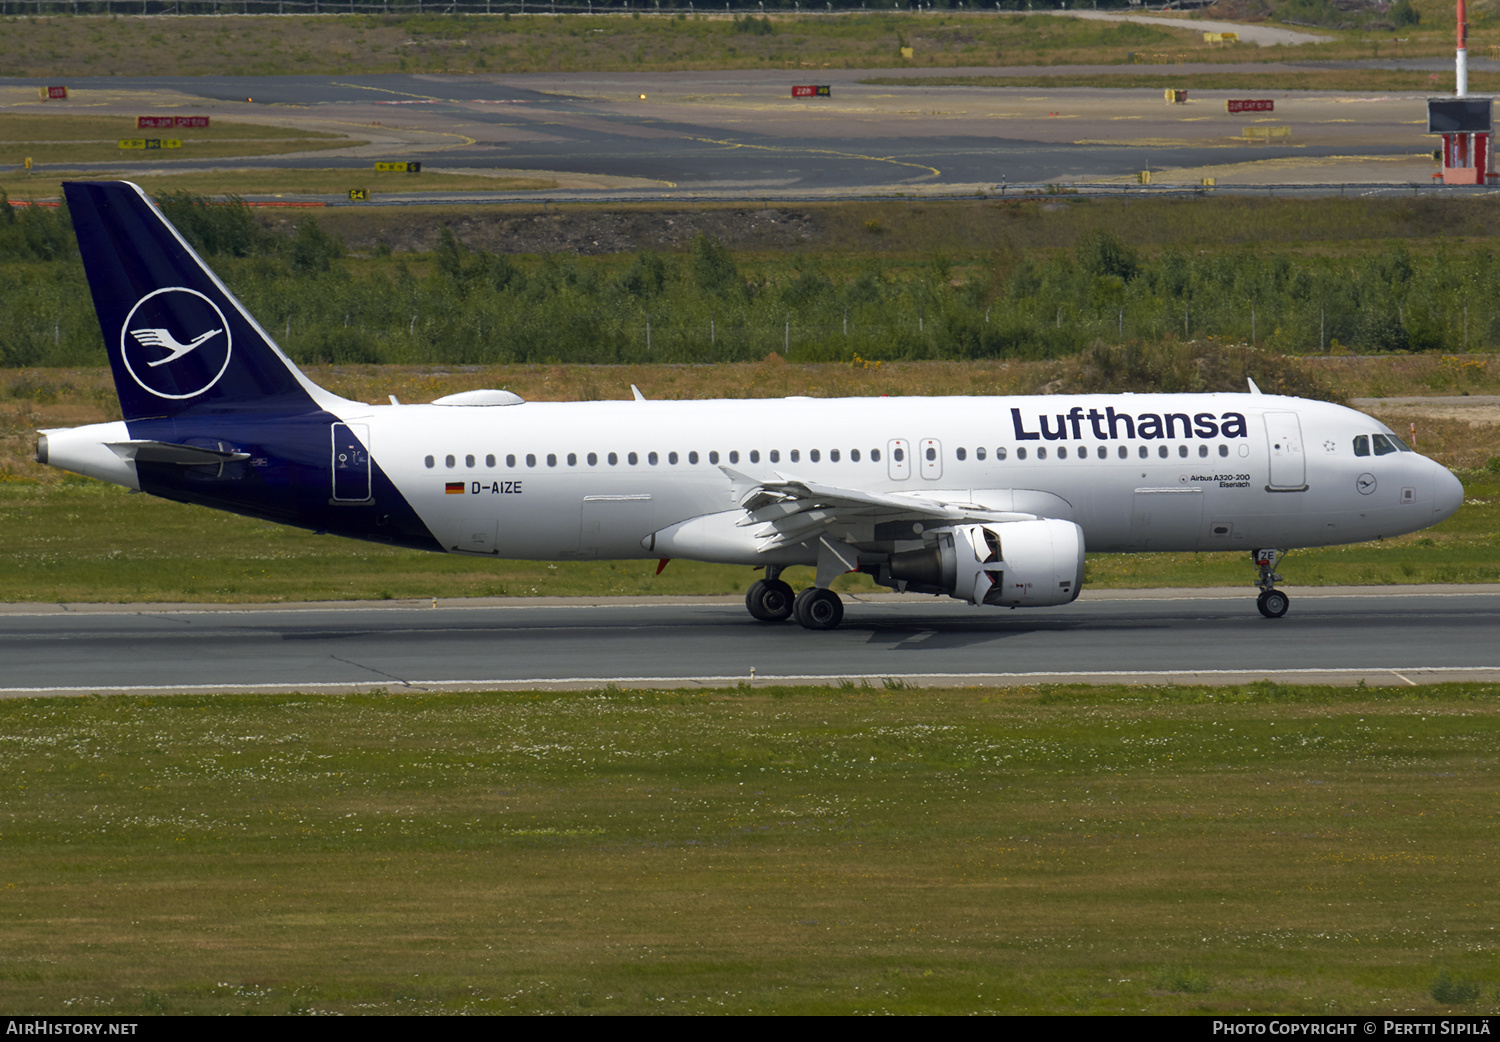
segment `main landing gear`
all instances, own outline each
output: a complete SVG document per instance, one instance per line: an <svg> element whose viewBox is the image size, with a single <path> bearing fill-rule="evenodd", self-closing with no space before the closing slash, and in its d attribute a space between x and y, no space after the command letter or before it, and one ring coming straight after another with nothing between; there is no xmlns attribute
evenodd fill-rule
<svg viewBox="0 0 1500 1042"><path fill-rule="evenodd" d="M1282 581L1282 577L1274 572L1275 567L1286 551L1270 548L1255 551L1253 555L1258 571L1256 585L1261 591L1257 599L1257 608L1265 618L1280 618L1285 615L1289 607L1289 598L1285 593L1274 588L1277 582Z"/></svg>
<svg viewBox="0 0 1500 1042"><path fill-rule="evenodd" d="M830 630L838 627L843 617L842 600L832 590L810 586L794 596L792 588L779 578L781 568L767 568L767 577L753 583L746 595L746 608L755 619L765 622L781 622L793 617L805 628L816 630Z"/></svg>

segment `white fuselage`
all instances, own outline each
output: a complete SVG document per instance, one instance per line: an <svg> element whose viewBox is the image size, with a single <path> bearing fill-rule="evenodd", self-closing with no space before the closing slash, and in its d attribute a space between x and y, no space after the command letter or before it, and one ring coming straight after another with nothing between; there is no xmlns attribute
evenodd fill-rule
<svg viewBox="0 0 1500 1042"><path fill-rule="evenodd" d="M691 518L734 510L747 483L786 477L842 488L922 497L1072 520L1083 529L1089 551L1220 550L1350 543L1415 531L1450 515L1461 502L1462 488L1447 470L1410 450L1355 456L1355 437L1390 431L1358 412L1325 403L1260 394L1058 396L1005 398L900 398L532 403L504 406L381 406L342 414L443 546L451 551L533 559L658 557L641 542L655 531Z"/></svg>

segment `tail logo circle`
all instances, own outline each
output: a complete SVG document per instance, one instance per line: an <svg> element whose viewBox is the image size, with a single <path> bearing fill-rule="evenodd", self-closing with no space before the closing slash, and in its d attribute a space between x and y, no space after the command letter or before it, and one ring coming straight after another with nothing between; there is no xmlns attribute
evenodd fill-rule
<svg viewBox="0 0 1500 1042"><path fill-rule="evenodd" d="M125 367L137 384L155 396L171 399L186 399L201 395L216 384L227 368L232 352L232 339L226 317L205 294L182 287L168 287L156 290L140 299L132 308L120 331L120 353Z"/></svg>

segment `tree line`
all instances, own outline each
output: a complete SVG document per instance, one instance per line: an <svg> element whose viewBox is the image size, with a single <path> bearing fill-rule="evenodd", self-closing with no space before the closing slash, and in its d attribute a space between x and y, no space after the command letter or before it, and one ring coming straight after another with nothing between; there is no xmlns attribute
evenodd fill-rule
<svg viewBox="0 0 1500 1042"><path fill-rule="evenodd" d="M1489 350L1500 338L1500 263L1484 248L1416 254L1399 242L1351 258L1246 250L1144 253L1108 232L1097 232L1072 250L1015 259L1002 255L914 260L809 254L746 258L701 235L681 254L647 250L609 257L558 255L507 256L468 248L445 227L432 253L352 256L310 216L289 237L264 230L247 207L176 194L159 199L165 212L293 358L305 363L698 363L757 360L774 351L791 361L1054 358L1075 354L1092 344L1202 339L1252 342L1282 353ZM0 208L0 367L103 365L106 358L65 208Z"/></svg>

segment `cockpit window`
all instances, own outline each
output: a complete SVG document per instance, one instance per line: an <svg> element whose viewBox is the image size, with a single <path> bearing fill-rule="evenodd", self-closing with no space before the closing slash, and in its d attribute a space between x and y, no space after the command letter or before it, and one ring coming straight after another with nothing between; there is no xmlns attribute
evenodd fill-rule
<svg viewBox="0 0 1500 1042"><path fill-rule="evenodd" d="M1357 457L1365 457L1370 455L1369 435L1358 435L1353 440L1354 455Z"/></svg>
<svg viewBox="0 0 1500 1042"><path fill-rule="evenodd" d="M1374 451L1377 456L1389 454L1399 451L1384 434L1376 434L1372 436Z"/></svg>
<svg viewBox="0 0 1500 1042"><path fill-rule="evenodd" d="M1386 435L1392 443L1401 451L1406 452L1414 452L1404 441L1394 434Z"/></svg>

